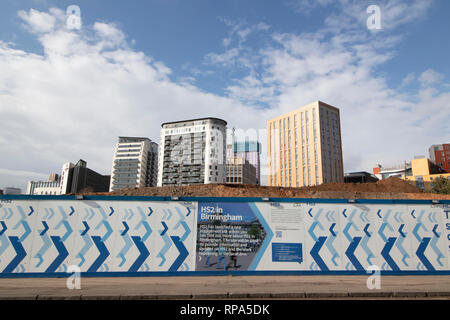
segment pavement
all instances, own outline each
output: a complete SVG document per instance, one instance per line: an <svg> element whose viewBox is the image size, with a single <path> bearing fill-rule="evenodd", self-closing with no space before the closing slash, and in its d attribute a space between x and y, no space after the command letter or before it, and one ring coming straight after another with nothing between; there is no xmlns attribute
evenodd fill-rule
<svg viewBox="0 0 450 320"><path fill-rule="evenodd" d="M450 276L381 276L381 288L371 290L366 287L368 276L316 276L228 276L154 277L123 277L81 278L81 289L75 289L71 290L67 288L67 278L0 279L0 299L30 299L34 300L47 299L319 299L323 298L330 299L396 299L409 298L432 299L450 299Z"/></svg>

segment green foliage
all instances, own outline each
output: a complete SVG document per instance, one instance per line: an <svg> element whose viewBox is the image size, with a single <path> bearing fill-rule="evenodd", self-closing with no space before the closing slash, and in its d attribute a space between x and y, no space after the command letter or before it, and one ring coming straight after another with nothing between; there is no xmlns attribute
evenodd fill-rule
<svg viewBox="0 0 450 320"><path fill-rule="evenodd" d="M433 181L431 191L432 193L445 194L450 194L450 180L445 177L440 176Z"/></svg>
<svg viewBox="0 0 450 320"><path fill-rule="evenodd" d="M256 239L259 239L261 237L260 226L256 225L252 225L249 231L248 232L249 235Z"/></svg>

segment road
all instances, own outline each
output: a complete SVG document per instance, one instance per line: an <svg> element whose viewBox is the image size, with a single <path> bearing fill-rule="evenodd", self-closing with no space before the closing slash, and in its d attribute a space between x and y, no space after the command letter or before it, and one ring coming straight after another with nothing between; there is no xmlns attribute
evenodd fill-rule
<svg viewBox="0 0 450 320"><path fill-rule="evenodd" d="M139 277L81 278L81 290L71 290L66 287L67 279L63 278L44 279L40 278L24 279L0 279L0 299L213 299L270 298L275 299L332 298L429 298L450 299L450 276L381 276L381 289L369 290L366 285L367 276L211 276L199 277Z"/></svg>

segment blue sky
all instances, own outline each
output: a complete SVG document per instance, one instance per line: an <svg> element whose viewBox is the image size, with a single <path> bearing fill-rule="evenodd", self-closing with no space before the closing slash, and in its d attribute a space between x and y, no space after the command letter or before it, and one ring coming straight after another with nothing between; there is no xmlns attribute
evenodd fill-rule
<svg viewBox="0 0 450 320"><path fill-rule="evenodd" d="M0 149L4 155L0 161L0 187L15 185L24 187L26 180L45 178L49 172L58 172L63 162L84 158L94 170L109 174L115 140L118 135L143 135L159 142L159 126L161 122L201 116L219 116L228 121L229 125L246 130L263 131L269 118L319 99L341 108L345 171L369 170L377 164L394 165L426 153L429 145L447 142L450 138L449 126L450 66L448 62L450 21L450 2L445 0L357 1L350 0L222 1L183 1L179 0L125 1L87 0L81 1L41 0L4 0L0 6L0 74L0 115L8 122L0 136ZM82 31L64 29L65 10L71 3L81 7ZM381 30L368 30L366 8L373 3L381 8Z"/></svg>

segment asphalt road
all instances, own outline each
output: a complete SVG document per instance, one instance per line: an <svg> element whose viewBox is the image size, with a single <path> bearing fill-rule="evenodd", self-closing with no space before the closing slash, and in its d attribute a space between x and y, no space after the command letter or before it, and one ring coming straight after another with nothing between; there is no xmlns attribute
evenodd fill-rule
<svg viewBox="0 0 450 320"><path fill-rule="evenodd" d="M429 298L450 299L450 276L381 276L381 289L367 289L367 276L213 276L209 277L151 277L121 278L117 277L105 278L80 278L81 289L67 289L67 278L58 278L44 279L40 278L24 279L0 279L0 299L202 299L279 298L283 299L320 298Z"/></svg>

